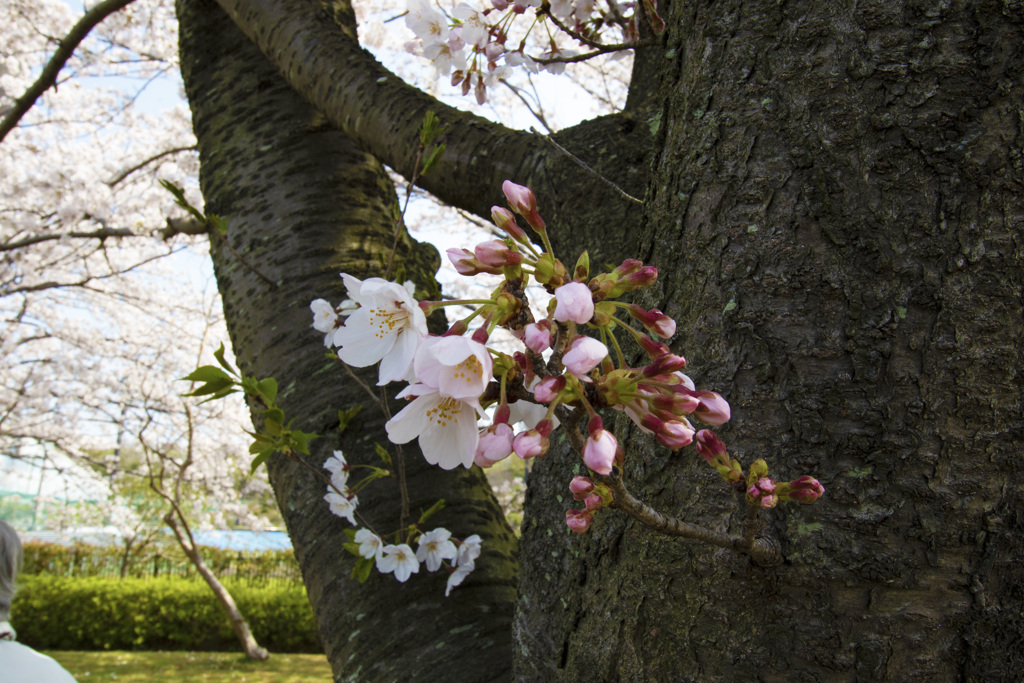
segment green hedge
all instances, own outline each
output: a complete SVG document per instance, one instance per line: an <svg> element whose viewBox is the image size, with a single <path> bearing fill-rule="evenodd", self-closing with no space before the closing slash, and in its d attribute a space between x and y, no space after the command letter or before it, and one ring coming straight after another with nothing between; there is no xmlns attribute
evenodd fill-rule
<svg viewBox="0 0 1024 683"><path fill-rule="evenodd" d="M12 606L12 623L18 634L18 641L37 649L102 650L169 650L232 651L240 648L224 612L207 585L200 580L171 577L142 579L95 577L76 578L23 575L18 578L19 589ZM259 587L228 580L226 584L246 619L257 641L272 652L319 652L312 612L302 584L278 582Z"/></svg>

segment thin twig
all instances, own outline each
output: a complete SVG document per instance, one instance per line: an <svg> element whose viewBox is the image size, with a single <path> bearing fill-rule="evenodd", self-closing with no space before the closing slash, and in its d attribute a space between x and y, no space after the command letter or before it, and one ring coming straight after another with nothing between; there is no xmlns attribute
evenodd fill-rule
<svg viewBox="0 0 1024 683"><path fill-rule="evenodd" d="M629 194L613 182L598 172L578 157L555 141L551 136L543 134L531 127L531 132L540 135L556 148L575 162L586 171L592 174L623 197L628 200L643 205L643 201Z"/></svg>
<svg viewBox="0 0 1024 683"><path fill-rule="evenodd" d="M113 188L133 173L139 170L147 165L164 157L187 151L193 151L197 149L196 144L184 147L177 147L169 149L147 158L135 165L127 169L107 183L109 187Z"/></svg>
<svg viewBox="0 0 1024 683"><path fill-rule="evenodd" d="M620 510L658 533L701 541L709 544L749 555L754 563L763 567L778 566L783 560L780 547L775 539L747 537L746 533L742 536L724 534L662 514L634 496L624 485L621 469L614 467L609 475L594 474L594 480L608 487L613 494L613 501L609 506ZM584 411L570 409L565 406L559 406L559 418L562 422L570 444L581 455L585 442L577 427Z"/></svg>
<svg viewBox="0 0 1024 683"><path fill-rule="evenodd" d="M660 42L651 38L646 40L610 45L606 45L592 51L575 55L563 57L550 57L546 58L532 57L533 61L542 65L558 63L575 63L587 61L601 55L630 49L634 49L657 46Z"/></svg>
<svg viewBox="0 0 1024 683"><path fill-rule="evenodd" d="M357 383L383 412L384 410L384 406L379 398L368 385L365 384L354 372L348 364L341 360L341 362L346 372L353 381Z"/></svg>
<svg viewBox="0 0 1024 683"><path fill-rule="evenodd" d="M55 85L60 71L71 57L74 51L88 35L92 29L106 18L131 3L134 0L104 0L86 12L63 39L59 40L57 48L39 76L20 97L16 99L13 106L0 121L0 142L12 130L46 90Z"/></svg>

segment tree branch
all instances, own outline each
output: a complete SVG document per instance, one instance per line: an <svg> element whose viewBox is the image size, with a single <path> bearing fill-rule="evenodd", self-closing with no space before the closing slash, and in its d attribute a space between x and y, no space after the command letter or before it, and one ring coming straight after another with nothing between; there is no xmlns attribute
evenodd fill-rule
<svg viewBox="0 0 1024 683"><path fill-rule="evenodd" d="M593 480L606 486L612 491L614 501L609 506L622 511L658 533L695 540L749 555L754 563L763 567L777 566L784 561L778 542L770 538L755 538L756 526L756 509L752 513L748 508L744 526L744 536L724 534L662 514L636 497L624 486L621 468L614 467L609 475L593 474ZM581 409L570 409L566 406L558 406L559 417L571 446L578 454L582 455L585 442L577 427L584 413Z"/></svg>
<svg viewBox="0 0 1024 683"><path fill-rule="evenodd" d="M506 178L531 187L541 200L589 194L602 199L606 214L622 199L608 196L593 178L577 178L578 185L567 188L564 177L555 177L551 167L564 163L564 158L549 147L539 135L511 129L450 107L403 82L358 45L353 30L339 25L316 4L298 0L218 0L218 4L259 48L291 86L327 118L329 122L362 145L371 154L407 178L412 174L419 143L419 132L426 111L434 111L444 127L445 152L432 171L416 183L446 203L490 220L490 207L501 201L500 185ZM599 138L608 127L607 120L584 123L558 134L574 145L598 145L610 160L620 151L625 156L637 149L637 140ZM584 132L593 126L594 136ZM556 216L557 208L545 210Z"/></svg>
<svg viewBox="0 0 1024 683"><path fill-rule="evenodd" d="M104 0L85 13L79 21L58 44L57 48L38 78L20 97L16 99L12 108L0 121L0 142L15 128L20 120L31 108L42 94L55 84L60 71L71 57L73 53L93 28L107 17L131 3L134 0Z"/></svg>
<svg viewBox="0 0 1024 683"><path fill-rule="evenodd" d="M131 236L137 234L126 228L103 228L93 231L74 231L66 233L52 233L25 238L21 240L0 245L0 252L12 251L43 242L58 240L65 237L84 239L96 239L117 238Z"/></svg>

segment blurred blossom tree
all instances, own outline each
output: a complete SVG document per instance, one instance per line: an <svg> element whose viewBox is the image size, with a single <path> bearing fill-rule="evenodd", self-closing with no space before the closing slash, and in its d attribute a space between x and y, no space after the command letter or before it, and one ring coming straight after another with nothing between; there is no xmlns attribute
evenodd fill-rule
<svg viewBox="0 0 1024 683"><path fill-rule="evenodd" d="M867 2L743 0L640 3L628 94L604 98L618 110L557 131L552 100L541 87L531 105L547 135L512 129L442 103L447 82L416 89L382 66L357 43L356 8L341 0L177 0L180 59L175 52L169 5L136 1L105 20L3 142L0 183L5 410L0 433L20 434L7 425L32 424L56 444L75 413L47 410L70 393L55 369L71 359L65 337L84 348L127 333L89 328L92 311L146 311L178 324L174 292L125 288L121 275L180 246L207 226L180 213L154 183L160 177L184 186L190 202L227 222L209 241L228 330L243 373L278 379L280 407L312 433L314 467L340 448L352 464L374 464L387 412L368 405L340 436L338 412L364 403L374 370L347 377L323 359L322 337L309 329L309 300L345 298L338 272L382 276L391 262L424 293L436 291L437 253L406 233L388 168L407 179L417 174L420 124L429 110L441 120L445 151L417 185L453 207L488 220L505 178L533 188L559 253L589 252L591 263L614 265L631 256L658 267L661 279L637 303L664 311L679 323L671 349L687 356L696 379L724 394L732 407L729 452L820 477L830 495L812 509L775 510L762 531L779 541L787 562L771 569L754 566L745 557L650 534L624 516L602 516L582 538L565 529L566 487L577 461L558 437L531 473L518 545L479 469L442 471L406 454L411 509L445 498L438 525L485 539L476 569L447 600L431 575L402 584L374 574L365 585L348 580L355 559L344 550L346 524L325 512L322 482L290 458L271 457L268 472L298 556L325 648L338 680L819 679L1001 679L1022 664L1022 471L1015 445L1022 433L1020 368L1024 320L1020 225L1024 211L1022 143L1024 7L1004 0ZM638 430L619 432L630 478L657 508L724 530L743 524L727 491L698 461L656 448ZM4 52L1 110L12 111L73 19L60 3L12 2L0 39ZM159 123L118 93L75 85L71 76L135 68L143 75L180 68L195 130ZM513 99L531 92L523 62L500 75L476 52L477 63L432 63L493 108L504 88ZM479 11L413 2L409 8L424 56L465 49L456 39L432 43L428 25L475 32ZM577 51L601 50L584 3L536 3L552 36L572 31ZM360 511L374 523L394 522L397 488L382 484L360 493ZM534 59L565 58L572 40L531 33ZM369 42L396 43L374 20L406 8L360 7ZM76 370L93 395L111 384ZM78 317L57 313L60 298L82 311ZM635 8L611 2L610 16Z"/></svg>

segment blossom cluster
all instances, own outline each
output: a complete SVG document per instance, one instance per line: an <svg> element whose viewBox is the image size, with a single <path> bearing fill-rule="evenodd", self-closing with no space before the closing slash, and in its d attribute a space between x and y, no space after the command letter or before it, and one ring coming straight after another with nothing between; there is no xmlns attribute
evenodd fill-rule
<svg viewBox="0 0 1024 683"><path fill-rule="evenodd" d="M553 32L547 19L551 17L591 45L599 38L602 30L612 26L620 27L622 40L635 40L637 36L632 2L620 3L613 0L601 8L592 0L558 0L548 3L538 0L490 0L487 7L479 9L461 1L446 13L428 0L409 0L405 23L417 38L406 44L407 51L427 59L439 79L451 76L452 86L460 86L464 95L472 89L479 103L486 101L486 88L507 77L514 68L522 68L534 74L542 70L557 74L565 70L565 59L577 55L577 51L560 46L557 39L558 31ZM544 34L539 52L532 56L527 52L527 38L536 29ZM515 41L511 35L516 18L530 14L526 32Z"/></svg>
<svg viewBox="0 0 1024 683"><path fill-rule="evenodd" d="M401 444L417 439L426 461L444 468L490 466L514 454L524 460L547 454L551 432L560 426L558 414L586 420L587 436L579 452L583 462L596 477L609 476L625 457L614 434L605 428L602 410L620 411L665 447L676 452L697 440L697 451L732 486L745 489L748 503L766 509L783 500L812 502L824 492L820 484L808 476L783 485L773 482L759 459L746 475L738 461L730 459L720 439L708 429L697 430L691 419L709 426L723 425L732 417L729 404L719 393L699 388L683 371L688 363L665 343L675 334L676 322L659 309L648 309L620 299L657 281L657 269L630 258L609 272L592 273L586 252L571 271L555 256L532 190L506 180L502 187L509 207L492 207L492 220L507 237L448 251L448 257L460 274L493 273L504 278L487 300L415 302L408 287L373 278L363 281L342 273L351 300L334 309L323 300L313 302L314 324L344 362L361 368L379 362L379 385L402 379L410 384L397 395L409 399L408 405L385 424L390 441ZM575 499L585 502L585 510L569 510L565 520L572 531L586 532L596 512L614 502L611 489L579 476L569 485ZM469 306L472 312L440 336L427 334L425 313L447 305ZM510 354L486 346L497 327L507 328L522 346ZM525 290L532 279L553 295L545 311L534 313ZM625 339L633 339L643 360L629 364L622 346ZM519 218L540 238L542 246L533 244Z"/></svg>
<svg viewBox="0 0 1024 683"><path fill-rule="evenodd" d="M480 556L482 539L474 534L462 541L453 538L449 530L440 527L419 534L415 553L408 543L386 544L380 536L369 528L362 527L355 530L350 550L363 559L372 561L378 572L385 574L392 573L399 582L406 582L412 574L419 572L421 563L432 573L446 566L450 568L446 591L446 596L475 569L475 560ZM330 474L330 483L324 498L333 514L346 519L354 526L358 526L356 515L358 498L353 487L349 487L349 476L352 469L341 451L335 450L323 466Z"/></svg>

